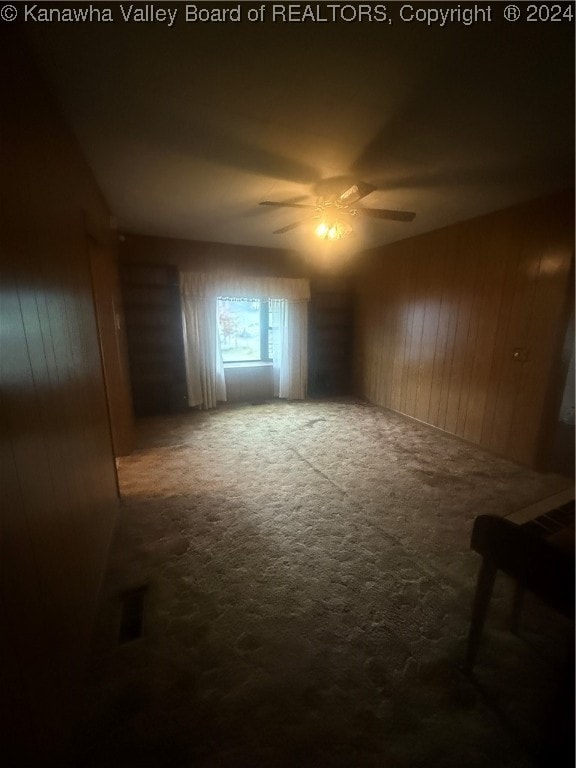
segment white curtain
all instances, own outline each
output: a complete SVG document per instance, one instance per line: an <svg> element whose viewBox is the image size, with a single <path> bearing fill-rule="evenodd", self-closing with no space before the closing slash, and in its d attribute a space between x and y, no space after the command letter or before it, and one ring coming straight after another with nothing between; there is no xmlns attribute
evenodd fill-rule
<svg viewBox="0 0 576 768"><path fill-rule="evenodd" d="M273 300L271 302L279 316L279 327L273 354L274 378L274 396L289 399L302 399L306 398L307 382L308 355L307 348L307 328L308 306L307 301Z"/></svg>
<svg viewBox="0 0 576 768"><path fill-rule="evenodd" d="M274 394L280 398L293 399L302 399L306 398L307 376L307 322L310 293L309 282L305 279L254 277L216 272L210 273L181 273L181 290L184 325L187 381L189 404L207 409L216 407L218 402L227 400L224 373L217 322L217 297L222 296L233 296L272 300L279 311L279 331L274 350Z"/></svg>
<svg viewBox="0 0 576 768"><path fill-rule="evenodd" d="M191 407L198 406L207 409L216 408L218 401L226 401L226 394L224 368L220 351L220 343L217 322L217 298L206 294L202 281L197 279L195 274L190 273L181 276L181 286L186 372L188 396L188 402Z"/></svg>

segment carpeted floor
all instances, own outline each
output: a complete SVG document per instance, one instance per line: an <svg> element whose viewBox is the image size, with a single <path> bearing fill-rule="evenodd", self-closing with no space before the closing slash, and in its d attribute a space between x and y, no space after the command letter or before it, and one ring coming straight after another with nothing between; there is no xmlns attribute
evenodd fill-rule
<svg viewBox="0 0 576 768"><path fill-rule="evenodd" d="M79 766L197 766L202 768L375 767L533 768L543 747L543 724L554 700L559 666L569 628L563 619L529 597L519 637L506 631L511 583L499 575L474 679L461 672L479 557L468 548L473 520L480 513L503 515L567 487L566 478L538 474L399 416L356 401L313 401L297 403L272 402L140 422L140 449L118 463L123 504L105 586L87 689L88 715L79 740ZM126 596L126 591L144 587L141 633Z"/></svg>

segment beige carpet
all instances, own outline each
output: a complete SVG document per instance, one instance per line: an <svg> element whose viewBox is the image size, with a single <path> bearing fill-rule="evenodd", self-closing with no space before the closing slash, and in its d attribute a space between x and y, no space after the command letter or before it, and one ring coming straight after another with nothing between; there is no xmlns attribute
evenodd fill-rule
<svg viewBox="0 0 576 768"><path fill-rule="evenodd" d="M461 671L479 557L468 549L474 516L485 513L502 515L563 489L568 482L559 476L538 474L380 409L351 400L249 405L140 422L140 449L118 463L123 503L107 576L87 693L89 712L80 740L78 764L100 766L200 766L204 768L316 766L527 768L537 764L543 720L551 705L567 626L562 619L529 598L520 638L506 631L511 584L499 576L474 680ZM146 585L141 639L118 644L123 591Z"/></svg>

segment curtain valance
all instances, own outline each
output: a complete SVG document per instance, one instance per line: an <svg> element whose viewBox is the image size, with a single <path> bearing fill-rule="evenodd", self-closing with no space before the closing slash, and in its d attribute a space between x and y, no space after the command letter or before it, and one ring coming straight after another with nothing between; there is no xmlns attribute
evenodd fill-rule
<svg viewBox="0 0 576 768"><path fill-rule="evenodd" d="M251 298L283 299L289 301L310 301L310 287L308 279L302 278L248 276L219 271L212 273L185 272L180 275L182 291L184 295L200 298L215 298L221 296L233 296Z"/></svg>

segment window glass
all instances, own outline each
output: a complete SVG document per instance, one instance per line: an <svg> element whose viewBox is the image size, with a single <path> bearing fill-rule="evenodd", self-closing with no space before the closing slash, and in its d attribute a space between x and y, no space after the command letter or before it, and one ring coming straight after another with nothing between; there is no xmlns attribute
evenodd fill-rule
<svg viewBox="0 0 576 768"><path fill-rule="evenodd" d="M224 362L232 362L257 361L261 359L262 339L262 333L266 336L266 346L268 342L268 329L262 327L262 304L268 304L257 299L223 297L218 299L218 323L222 356Z"/></svg>

